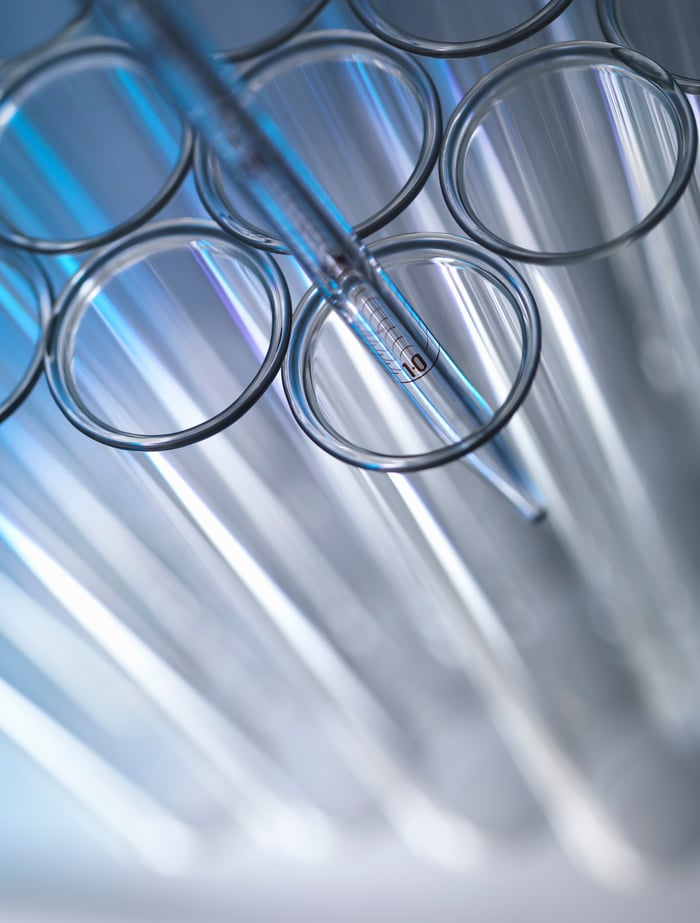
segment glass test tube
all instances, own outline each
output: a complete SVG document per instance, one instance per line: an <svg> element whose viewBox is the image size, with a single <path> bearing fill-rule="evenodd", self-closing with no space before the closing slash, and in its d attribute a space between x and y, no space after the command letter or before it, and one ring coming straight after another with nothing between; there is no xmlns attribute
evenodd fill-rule
<svg viewBox="0 0 700 923"><path fill-rule="evenodd" d="M406 534L443 578L445 603L430 609L434 644L474 681L517 762L568 849L585 868L613 880L623 879L650 858L668 860L688 853L700 836L700 815L690 807L695 803L693 766L663 741L638 698L629 672L591 628L596 611L587 584L580 579L561 540L545 522L531 535L516 529L506 510L494 503L488 514L477 491L468 492L457 469L442 469L433 473L385 479L366 475L397 535ZM379 256L409 293L431 293L429 322L454 344L463 339L466 326L478 337L485 366L503 384L510 377L500 364L508 352L517 353L513 330L494 317L494 298L484 296L469 245L438 236L433 240L411 236L378 242ZM354 361L351 338L328 312L314 346L314 376L333 419L357 440L373 424L375 440L386 432L390 420L399 431L403 420L383 382L367 373L364 392L346 387L345 364ZM461 761L456 757L460 729L458 720L440 744L440 726L434 728L434 754L451 753L449 773L437 759L432 768L445 797L458 803ZM399 567L400 551L385 555L390 567ZM626 785L615 775L615 765L623 772ZM516 420L511 433L517 444ZM423 211L420 198L413 208Z"/></svg>
<svg viewBox="0 0 700 923"><path fill-rule="evenodd" d="M276 123L284 136L362 237L372 234L401 212L418 194L435 164L441 138L441 118L435 91L425 73L409 57L358 31L327 30L307 33L242 71L248 92ZM201 142L195 161L197 184L210 216L242 241L279 253L289 253L267 222L241 195L237 178L228 176Z"/></svg>
<svg viewBox="0 0 700 923"><path fill-rule="evenodd" d="M544 369L528 407L527 426L519 444L553 506L553 521L609 612L609 628L621 638L652 708L683 735L697 713L696 655L690 613L696 580L693 498L696 494L697 435L681 390L673 382L675 354L670 322L678 296L688 282L682 261L674 264L679 274L656 276L647 256L673 226L676 200L682 195L692 173L695 154L695 125L689 105L671 78L654 63L622 48L593 43L562 45L531 52L498 69L475 88L455 114L446 140L441 174L453 215L473 234L518 261L545 314Z"/></svg>
<svg viewBox="0 0 700 923"><path fill-rule="evenodd" d="M53 46L47 51L5 71L0 78L0 151L1 179L0 238L5 244L44 253L74 252L97 246L132 230L162 208L182 180L190 163L191 134L172 107L162 98L129 50L122 44L96 36Z"/></svg>

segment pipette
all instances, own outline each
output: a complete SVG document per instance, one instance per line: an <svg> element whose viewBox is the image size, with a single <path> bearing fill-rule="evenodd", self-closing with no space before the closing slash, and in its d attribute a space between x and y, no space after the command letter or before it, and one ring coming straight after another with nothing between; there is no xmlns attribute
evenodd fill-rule
<svg viewBox="0 0 700 923"><path fill-rule="evenodd" d="M214 62L206 40L181 3L170 0L97 0L97 4L120 35L132 45L136 54L218 158L221 166L237 179L242 195L265 215L311 281L341 315L418 408L425 422L447 445L458 440L466 414L481 427L490 415L489 407L354 233L350 224L290 148L276 125L252 99L251 94L232 66ZM467 462L516 506L527 519L539 519L543 512L539 499L515 461L496 443L489 451L489 461L468 455ZM486 442L493 433L486 433L473 449Z"/></svg>

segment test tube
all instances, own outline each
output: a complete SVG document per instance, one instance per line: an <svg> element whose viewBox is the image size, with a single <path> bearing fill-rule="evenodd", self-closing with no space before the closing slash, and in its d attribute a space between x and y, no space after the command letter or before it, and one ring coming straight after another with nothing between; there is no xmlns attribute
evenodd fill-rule
<svg viewBox="0 0 700 923"><path fill-rule="evenodd" d="M689 511L697 491L694 460L698 450L696 431L676 374L671 316L690 278L685 273L692 263L676 262L674 275L647 258L673 228L675 205L686 189L695 163L696 129L691 107L671 77L656 64L628 49L595 43L571 43L532 51L495 70L469 93L449 124L441 164L441 177L452 214L470 234L517 262L545 313L544 372L528 407L527 424L517 441L554 509L553 520L609 613L608 629L625 648L652 710L682 738L697 712L697 652L691 613L696 583L694 515Z"/></svg>
<svg viewBox="0 0 700 923"><path fill-rule="evenodd" d="M304 34L242 71L248 92L271 117L307 167L329 193L362 239L377 231L408 206L419 193L436 162L442 134L441 115L435 89L423 70L408 56L361 32L335 29ZM260 216L241 197L236 177L226 177L203 143L199 143L195 161L196 181L209 215L235 236L252 245L280 253L290 252ZM314 129L323 125L323 132Z"/></svg>
<svg viewBox="0 0 700 923"><path fill-rule="evenodd" d="M382 470L411 470L406 460L423 457L438 462L445 450L427 441L420 425L421 406L403 408L392 399L390 383L372 374L372 364L362 364L361 354L345 351L345 378L351 378L353 368L361 369L360 380L354 391L353 406L377 407L370 395L382 392L388 411L385 423L370 416L358 426L355 419L348 430L343 421L344 411L335 412L333 398L326 384L317 385L318 342L333 325L325 325L332 307L317 289L312 289L299 305L285 369L285 385L290 404L302 428L319 444L332 454L358 466ZM485 402L498 404L509 414L521 393L524 371L529 364L527 354L539 338L537 313L529 291L509 265L481 250L461 247L452 240L412 235L402 245L416 254L416 263L429 262L439 253L446 260L445 273L449 280L450 259L472 263L470 297L479 304L492 329L466 326L459 334L449 331L453 354L460 356L460 365L472 367L475 392L486 396ZM497 343L502 347L504 340L510 345L510 353L502 358L503 367L508 368L507 385L500 381L496 384L488 371L490 361L485 354ZM441 315L445 313L438 286L426 284L420 293L430 304L430 316L439 327ZM509 330L510 340L493 333L501 326ZM348 388L342 390L340 401L348 399Z"/></svg>
<svg viewBox="0 0 700 923"><path fill-rule="evenodd" d="M162 208L183 179L190 162L192 139L189 131L170 104L163 99L128 48L112 40L96 37L58 44L4 72L0 81L0 238L5 244L47 254L74 252L99 246L137 227ZM114 158L114 136L119 138L122 157Z"/></svg>
<svg viewBox="0 0 700 923"><path fill-rule="evenodd" d="M520 38L517 45L498 50L486 48L480 53L456 57L435 57L429 54L420 55L421 64L429 74L438 91L444 114L451 114L464 95L474 84L497 66L507 61L516 54L545 45L576 40L600 41L606 40L597 18L594 4L583 2L574 2L564 6L552 20L527 37ZM460 11L471 17L493 17L492 24L502 27L509 22L513 24L514 7L510 4L487 4L471 2L466 4L449 3L448 17L460 17ZM407 3L403 16L414 9L427 11L428 7ZM417 229L397 226L395 233ZM529 0L531 13L535 11L535 4ZM452 227L448 219L445 229L451 231ZM348 25L355 24L348 15Z"/></svg>
<svg viewBox="0 0 700 923"><path fill-rule="evenodd" d="M655 343L651 335L652 316L648 316L646 323L650 331L650 345L646 352L647 363L654 368L655 374L666 377L666 387L681 389L700 420L700 404L697 399L697 389L700 382L700 326L694 302L694 294L698 281L693 241L697 231L700 212L700 189L697 166L688 189L663 225L647 238L643 246L643 260L628 266L629 279L641 272L646 284L654 289L663 308L662 320L665 325ZM700 81L691 37L700 27L697 10L690 4L677 0L667 5L661 17L659 9L643 2L635 7L635 17L630 16L629 4L600 2L598 6L599 17L608 37L651 57L669 70L687 94L697 122L699 113L696 95L700 90ZM659 288L673 278L679 280L665 295ZM664 348L665 339L669 341L672 349Z"/></svg>
<svg viewBox="0 0 700 923"><path fill-rule="evenodd" d="M152 224L125 237L87 262L68 284L57 302L46 354L46 377L61 410L83 433L114 447L156 450L183 446L215 434L239 418L264 392L279 369L287 347L290 328L290 304L286 283L274 262L264 254L245 249L210 222L184 221ZM200 341L206 345L211 331L201 329L184 305L195 304L201 323L218 328L218 362L209 361L205 376L201 366L186 361L176 363L180 379L174 383L173 363L160 358L196 353ZM263 325L266 344L260 355L251 340L244 317L262 311L268 315ZM115 361L122 364L121 373L100 388L101 368L110 370ZM85 378L91 381L92 402L85 397ZM178 401L170 400L173 387L183 390ZM157 305L157 311L142 311L143 298L150 305ZM142 389L134 401L134 379L141 381ZM239 323L232 322L231 315L241 315Z"/></svg>

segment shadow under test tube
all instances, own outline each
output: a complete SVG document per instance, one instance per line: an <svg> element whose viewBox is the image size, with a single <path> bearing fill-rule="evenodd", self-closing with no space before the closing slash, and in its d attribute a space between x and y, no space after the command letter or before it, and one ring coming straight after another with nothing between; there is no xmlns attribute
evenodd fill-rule
<svg viewBox="0 0 700 923"><path fill-rule="evenodd" d="M112 0L98 0L102 10L135 48L226 168L241 176L241 190L266 216L314 284L326 296L421 412L425 421L446 443L427 464L441 464L481 447L512 417L535 371L538 346L524 354L520 388L515 388L510 400L494 414L375 261L368 254L348 224L302 165L297 164L274 125L255 109L242 84L228 72L225 80L196 41L197 31L168 0L157 0L147 5L138 0L118 4ZM514 463L505 465L506 476L477 460L470 460L471 465L502 491L527 518L536 519L543 513L540 505ZM402 470L416 470L426 466L424 456L408 457L398 466ZM478 425L465 439L459 435L465 416ZM387 470L397 470L391 459L384 465L372 465Z"/></svg>

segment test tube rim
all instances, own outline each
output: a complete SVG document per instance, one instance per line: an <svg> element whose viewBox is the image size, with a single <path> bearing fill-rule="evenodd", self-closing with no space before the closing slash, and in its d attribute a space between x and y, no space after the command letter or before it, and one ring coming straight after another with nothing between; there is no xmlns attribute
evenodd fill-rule
<svg viewBox="0 0 700 923"><path fill-rule="evenodd" d="M69 282L57 299L49 328L44 359L44 367L51 394L66 418L86 436L111 447L133 451L162 451L191 445L224 430L245 414L265 392L278 372L287 350L291 329L291 303L287 284L281 271L273 259L265 253L242 246L212 222L188 219L158 221L135 231L94 255ZM94 274L108 272L107 279L114 278L123 267L123 256L130 250L138 256L127 265L137 264L139 252L148 252L153 241L167 237L183 240L192 239L214 240L230 254L253 270L267 295L271 311L270 343L259 370L237 398L210 418L182 430L156 434L134 433L111 426L91 411L81 396L70 367L71 347L81 320L89 306L90 299L84 297L84 291L90 291ZM106 279L101 276L101 288Z"/></svg>
<svg viewBox="0 0 700 923"><path fill-rule="evenodd" d="M179 188L192 165L193 135L189 126L161 92L130 47L121 41L91 36L54 46L40 55L33 56L0 77L0 113L16 93L22 92L27 85L36 80L42 83L53 69L71 65L79 57L102 56L119 59L125 67L132 69L149 82L163 102L177 117L181 131L181 140L177 156L157 193L132 215L105 230L92 235L68 239L33 237L13 228L12 224L0 225L0 242L37 253L49 255L74 253L103 246L132 233L159 212Z"/></svg>
<svg viewBox="0 0 700 923"><path fill-rule="evenodd" d="M519 24L494 35L483 38L458 42L447 42L423 38L403 29L379 14L373 0L348 0L353 11L363 24L380 38L394 46L414 54L438 58L456 58L482 55L505 49L535 34L555 20L570 4L573 0L550 0L537 12Z"/></svg>
<svg viewBox="0 0 700 923"><path fill-rule="evenodd" d="M611 42L628 47L632 50L643 54L630 40L624 28L620 15L620 0L597 0L597 11L600 24L607 39ZM695 95L700 94L700 74L695 77L680 74L673 71L672 75L684 92Z"/></svg>
<svg viewBox="0 0 700 923"><path fill-rule="evenodd" d="M220 50L214 53L214 59L236 63L249 60L269 52L285 43L292 38L317 16L330 0L310 0L286 26L267 37L251 43L238 49Z"/></svg>
<svg viewBox="0 0 700 923"><path fill-rule="evenodd" d="M7 397L0 401L0 423L12 415L29 395L40 377L43 369L45 348L54 300L53 289L47 273L41 263L26 252L0 246L0 263L10 264L29 284L36 298L39 333L35 343L30 360L20 379Z"/></svg>
<svg viewBox="0 0 700 923"><path fill-rule="evenodd" d="M685 95L671 75L652 60L627 47L601 42L568 42L543 46L523 53L498 66L479 81L463 98L454 111L445 131L439 165L439 177L444 199L454 219L468 235L488 248L510 260L523 263L562 265L607 256L624 246L642 237L662 221L684 193L693 174L698 148L698 129L691 107ZM548 66L570 57L579 59L586 58L596 64L624 68L631 77L645 81L662 96L675 126L678 139L678 147L675 170L665 191L651 211L627 230L613 238L589 247L567 251L534 251L504 239L487 227L469 206L460 189L459 170L466 139L473 137L478 121L479 110L485 110L487 101L497 96L500 89L531 68L544 64Z"/></svg>
<svg viewBox="0 0 700 923"><path fill-rule="evenodd" d="M307 389L313 387L310 369L316 337L333 307L315 287L311 287L301 299L295 312L291 340L282 371L283 387L294 418L309 438L332 456L355 467L384 472L411 473L440 466L475 451L495 436L514 416L529 392L539 364L541 343L541 327L538 309L529 287L511 264L479 244L450 234L435 234L407 233L382 240L371 247L371 254L380 262L396 254L409 253L433 247L468 262L477 261L486 270L511 297L522 335L521 361L508 395L486 423L458 442L425 453L401 455L375 452L356 445L337 432L321 413L317 413L318 405Z"/></svg>
<svg viewBox="0 0 700 923"><path fill-rule="evenodd" d="M278 65L287 63L296 55L313 57L314 53L326 51L357 50L385 58L401 73L401 78L418 104L423 124L423 139L413 170L399 192L379 210L354 226L355 233L363 239L380 230L397 217L414 201L424 187L438 160L442 138L442 115L438 92L426 70L413 58L385 44L374 36L352 30L339 29L305 33L240 72L244 81L258 78ZM248 245L275 253L287 255L290 251L280 240L244 218L226 199L214 175L215 161L200 137L196 137L194 159L194 176L200 198L207 212L223 229Z"/></svg>
<svg viewBox="0 0 700 923"><path fill-rule="evenodd" d="M77 0L77 10L74 14L65 24L43 41L18 54L9 56L0 56L0 68L10 67L11 68L40 56L64 41L85 23L88 21L92 10L93 0Z"/></svg>

